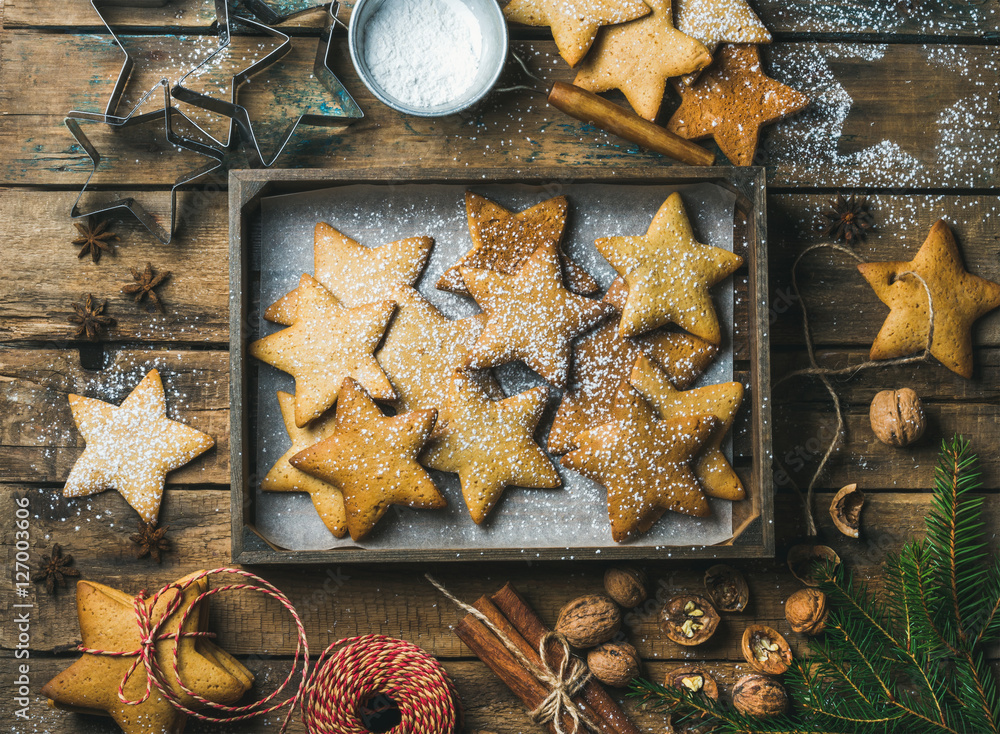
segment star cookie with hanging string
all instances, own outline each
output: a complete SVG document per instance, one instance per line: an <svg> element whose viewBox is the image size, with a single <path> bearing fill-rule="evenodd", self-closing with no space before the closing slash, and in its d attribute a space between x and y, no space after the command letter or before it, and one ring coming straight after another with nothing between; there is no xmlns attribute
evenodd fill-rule
<svg viewBox="0 0 1000 734"><path fill-rule="evenodd" d="M422 462L432 469L458 473L464 498L471 516L477 524L482 524L501 496L504 489L510 485L529 488L553 488L561 485L561 478L549 459L534 439L534 433L545 408L548 393L545 387L537 387L499 401L492 400L468 375L458 372L452 378L448 398L439 413L437 436L428 446L422 457Z"/></svg>
<svg viewBox="0 0 1000 734"><path fill-rule="evenodd" d="M580 447L562 457L561 464L597 482L606 488L609 517L614 542L623 542L645 533L668 511L698 517L707 517L711 510L702 488L691 467L702 448L719 426L719 420L713 415L657 420L653 410L634 389L624 382L616 399L615 419L608 423L583 432L576 438Z"/></svg>
<svg viewBox="0 0 1000 734"><path fill-rule="evenodd" d="M392 301L378 301L354 308L346 308L325 288L308 274L302 274L297 292L294 322L292 326L251 343L249 349L250 355L294 376L296 382L295 405L295 423L300 427L319 417L337 401L341 385L346 377L354 378L378 399L392 400L396 394L373 354L384 333L395 306Z"/></svg>
<svg viewBox="0 0 1000 734"><path fill-rule="evenodd" d="M921 351L931 337L930 353L950 370L965 378L971 378L973 371L972 327L975 321L1000 305L1000 284L969 273L964 267L954 236L944 220L938 220L912 261L871 262L859 264L858 269L890 311L871 348L870 359L877 360L899 358Z"/></svg>
<svg viewBox="0 0 1000 734"><path fill-rule="evenodd" d="M204 433L167 417L164 390L158 370L152 369L119 407L96 399L73 394L68 397L74 421L86 444L84 451L76 461L64 486L63 493L65 497L81 497L112 489L116 489L139 514L145 523L155 521L158 515L166 474L186 464L212 447L215 441Z"/></svg>
<svg viewBox="0 0 1000 734"><path fill-rule="evenodd" d="M436 285L440 289L468 295L468 290L461 276L460 267L471 267L490 270L505 274L513 274L538 248L548 248L559 251L563 274L569 290L581 294L592 293L598 289L598 284L582 267L561 252L560 245L566 225L568 202L565 196L553 197L519 212L513 212L486 198L472 192L466 192L465 199L468 226L473 246L460 260L443 274Z"/></svg>
<svg viewBox="0 0 1000 734"><path fill-rule="evenodd" d="M504 14L508 21L534 26L549 26L560 54L571 66L575 66L586 54L592 45L600 27L634 20L650 14L650 8L641 0L575 0L571 3L564 0L513 0L504 7Z"/></svg>
<svg viewBox="0 0 1000 734"><path fill-rule="evenodd" d="M596 247L620 275L627 289L618 330L622 337L631 337L673 322L686 331L714 345L721 344L721 327L708 289L736 271L743 263L742 257L723 249L699 243L696 239L679 193L672 193L658 210L645 235L608 237L596 240ZM609 292L620 292L622 287L615 282ZM606 295L605 302L613 302Z"/></svg>
<svg viewBox="0 0 1000 734"><path fill-rule="evenodd" d="M427 442L436 419L436 410L420 410L385 416L358 382L348 377L342 384L334 420L334 430L328 438L292 457L291 464L297 469L339 487L343 495L348 529L354 541L367 537L392 504L424 509L439 509L446 506L446 502L417 458Z"/></svg>
<svg viewBox="0 0 1000 734"><path fill-rule="evenodd" d="M725 44L717 51L714 63L703 72L693 84L674 84L683 101L667 123L668 130L691 141L712 137L733 165L744 166L752 164L759 140L761 128L805 109L810 101L807 96L767 76L762 68L758 46Z"/></svg>
<svg viewBox="0 0 1000 734"><path fill-rule="evenodd" d="M41 692L57 708L83 713L111 716L126 734L175 733L183 731L187 715L173 706L150 680L138 654L142 647L142 636L132 596L98 583L82 580L77 583L77 609L83 649L91 650L43 686ZM240 662L209 640L197 635L205 629L208 617L208 601L204 598L185 620L178 643L177 671L185 685L196 694L215 703L234 705L252 686L254 677ZM177 632L183 613L208 586L205 579L198 579L182 590L170 589L156 600L146 599L138 602L154 625L161 623L153 654L167 686L185 707L196 709L204 706L180 688L174 673L173 638L163 639ZM177 609L164 618L179 594L180 600ZM199 572L174 582L182 585ZM125 699L136 703L125 703L118 697L121 686ZM120 654L99 654L95 651Z"/></svg>
<svg viewBox="0 0 1000 734"><path fill-rule="evenodd" d="M598 92L620 89L638 115L650 121L655 120L664 96L667 79L696 72L709 65L712 60L709 50L699 41L674 27L672 17L670 0L646 0L652 9L652 14L638 20L601 29L592 49L579 68L574 84L589 91Z"/></svg>

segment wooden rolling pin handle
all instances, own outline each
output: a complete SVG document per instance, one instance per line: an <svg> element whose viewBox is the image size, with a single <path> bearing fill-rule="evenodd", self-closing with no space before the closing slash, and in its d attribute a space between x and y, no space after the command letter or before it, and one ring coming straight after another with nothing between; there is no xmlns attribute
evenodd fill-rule
<svg viewBox="0 0 1000 734"><path fill-rule="evenodd" d="M611 133L644 147L661 153L683 163L699 166L712 166L715 159L715 155L698 145L638 116L634 113L577 86L562 82L554 82L548 95L548 102L561 111L583 122L595 125Z"/></svg>

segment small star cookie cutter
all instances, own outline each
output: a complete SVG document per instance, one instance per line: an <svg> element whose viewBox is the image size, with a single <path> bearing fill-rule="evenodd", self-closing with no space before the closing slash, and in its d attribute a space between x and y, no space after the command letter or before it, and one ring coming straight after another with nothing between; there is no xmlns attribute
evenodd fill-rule
<svg viewBox="0 0 1000 734"><path fill-rule="evenodd" d="M124 58L113 88L103 113L81 112L75 111L71 113L75 119L94 120L117 126L136 124L158 117L163 111L157 110L135 115L138 105L124 116L118 114L118 109L135 65L132 55L131 56L100 8L109 7L159 8L168 4L172 0L91 0L91 5L103 24L115 45L120 49ZM145 93L140 104L151 96L160 85L159 82ZM218 14L218 1L216 6Z"/></svg>
<svg viewBox="0 0 1000 734"><path fill-rule="evenodd" d="M103 116L87 113L71 112L63 122L91 160L93 167L71 209L71 217L75 219L125 210L132 214L146 229L165 245L170 243L175 231L177 216L177 191L179 187L192 183L219 167L210 165L185 174L176 179L170 191L170 229L165 229L150 212L132 197L121 198L95 208L83 210L81 202L100 166L102 155L88 138L79 124L81 120L102 122L118 128L134 124L152 122L155 116L162 115L166 141L204 155L218 159L218 152L210 147L184 137L173 129L172 117L176 115L193 125L189 119L171 104L168 80L163 79L142 97L135 107L124 117L115 115ZM133 114L161 87L163 92L164 107L156 113Z"/></svg>
<svg viewBox="0 0 1000 734"><path fill-rule="evenodd" d="M299 115L286 129L274 154L268 160L262 151L247 108L237 103L238 87L252 75L263 69L264 65L256 65L240 72L233 80L233 97L230 102L194 91L184 86L185 79L203 66L210 63L215 54L184 76L172 90L173 97L184 102L230 118L241 133L239 137L249 164L253 168L269 168L274 164L284 150L299 125L334 126L345 127L364 117L364 113L330 68L329 61L334 44L334 30L337 25L345 27L338 17L340 3L334 0L328 4L311 8L300 12L325 11L326 22L318 43L313 69L316 78L333 96L338 111L334 113L318 113L307 111ZM241 17L240 21L255 27L268 28L249 19ZM232 145L232 140L225 144L215 140L222 146Z"/></svg>

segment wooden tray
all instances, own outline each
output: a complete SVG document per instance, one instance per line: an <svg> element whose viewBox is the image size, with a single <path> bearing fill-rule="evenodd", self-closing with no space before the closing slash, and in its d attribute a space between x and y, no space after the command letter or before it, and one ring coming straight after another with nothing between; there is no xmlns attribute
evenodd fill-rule
<svg viewBox="0 0 1000 734"><path fill-rule="evenodd" d="M748 499L733 504L733 537L723 544L706 546L649 546L611 545L597 547L530 549L533 560L584 559L606 560L663 557L688 559L770 557L774 556L773 495L768 332L770 317L768 306L765 185L763 168L694 168L675 166L629 170L625 175L575 177L566 168L534 167L527 173L514 173L508 169L470 169L458 177L454 171L427 169L420 178L400 181L394 169L231 170L229 198L230 236L230 349L232 561L242 564L270 564L391 561L524 560L526 555L521 548L485 548L473 551L340 548L325 550L287 550L272 545L255 530L255 504L251 465L254 460L251 397L248 387L253 364L246 359L253 305L255 247L259 247L260 200L264 197L358 184L511 184L594 183L612 185L679 185L711 182L733 191L737 196L734 247L747 263L734 277L734 378L746 384L748 391L734 430L734 465L748 489Z"/></svg>

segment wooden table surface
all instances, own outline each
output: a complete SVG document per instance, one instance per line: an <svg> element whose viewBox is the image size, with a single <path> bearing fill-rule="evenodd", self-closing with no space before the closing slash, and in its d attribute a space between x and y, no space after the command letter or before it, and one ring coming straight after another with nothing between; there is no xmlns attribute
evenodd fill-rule
<svg viewBox="0 0 1000 734"><path fill-rule="evenodd" d="M14 558L13 503L26 496L31 506L30 553L34 565L59 542L84 577L134 593L229 560L228 248L225 180L183 197L183 221L176 240L165 247L127 217L116 226L121 246L97 265L77 258L69 209L91 165L62 122L67 110L100 110L121 60L88 2L81 0L4 0L0 46L0 200L4 261L0 284L0 523L10 569ZM770 128L756 162L768 166L772 371L776 377L805 363L799 313L790 289L790 265L797 252L823 239L820 214L837 191L870 193L878 229L857 251L867 259L909 259L940 216L950 221L971 272L1000 282L1000 99L1000 0L921 2L911 14L865 0L756 0L756 8L776 39L764 55L773 74L816 100L809 112ZM975 376L967 381L934 364L879 370L836 383L846 409L847 437L823 479L816 507L822 535L858 573L877 584L880 561L923 528L939 441L957 431L972 437L991 494L1000 486L1000 312L993 312L975 328ZM429 569L458 596L471 600L512 580L550 624L566 600L601 588L602 562L451 564L434 568L355 566L265 569L302 613L310 641L317 649L339 637L372 632L410 639L442 659L455 678L467 711L468 730L504 734L536 731L519 704L450 631L460 615L421 578ZM343 135L313 128L296 137L280 165L290 167L398 166L401 178L424 167L504 166L524 171L537 162L565 166L572 176L670 163L548 109L539 96L523 92L496 95L474 112L440 120L403 117L376 102L361 86L343 49L335 69L367 115ZM176 547L161 564L129 555L135 515L116 492L65 501L59 489L84 445L69 416L68 392L121 398L152 365L163 373L172 415L216 437L217 448L169 477L161 512ZM782 601L800 586L783 567L783 547L803 531L796 496L778 476L778 560L739 564L748 576L753 601L744 615L727 615L711 643L686 651L659 634L652 614L640 614L628 631L654 679L679 659L705 661L728 685L740 669L739 634L752 619L778 627L802 651L804 643L784 622ZM804 268L803 282L824 364L841 366L863 359L887 311L845 258L819 252ZM279 607L254 596L229 596L215 605L212 622L223 646L249 662L266 688L282 676L292 649L291 625ZM161 10L118 9L131 48L145 60L136 77L153 80L191 48L212 47L212 7L206 0L176 0ZM801 383L775 389L775 449L804 482L834 428L831 407L816 384ZM171 183L200 161L147 144L124 153L110 133L93 124L86 129L116 171L97 184L122 187L161 212ZM79 635L72 588L50 597L37 587L31 593L30 661L33 691L73 660ZM876 443L867 422L868 404L877 390L911 385L923 397L931 425L920 444L901 451ZM9 696L0 703L5 729L19 732L113 732L111 721L50 711L35 693L28 724L11 719ZM74 340L67 317L84 292L107 299L119 326L99 349ZM251 109L277 130L302 100L291 71L279 71L254 89ZM869 497L860 541L836 535L825 510L832 490L856 481ZM167 315L152 315L119 293L131 267L147 263L174 273L162 291ZM548 79L573 78L544 33L516 30L514 48ZM673 563L666 558L646 564L658 595L700 587L704 563ZM5 687L18 643L9 605L16 602L9 575L3 584L4 622L0 627ZM317 32L315 19L293 21L297 53L310 60ZM662 730L662 716L635 710L636 721L653 732ZM1000 510L990 501L985 522L993 533L1000 529ZM247 731L277 728L259 721ZM191 722L190 732L215 730Z"/></svg>

